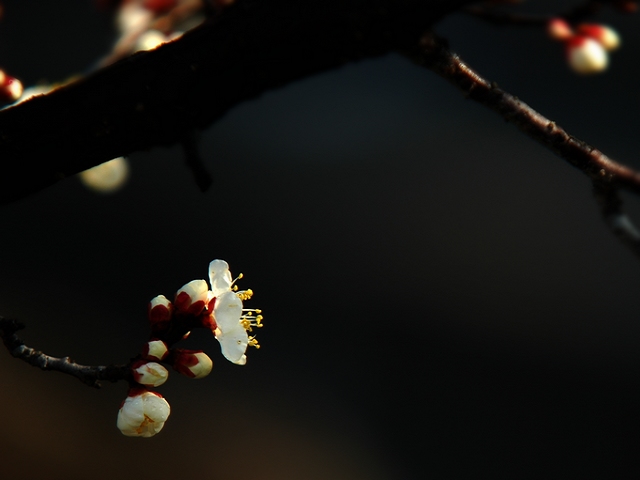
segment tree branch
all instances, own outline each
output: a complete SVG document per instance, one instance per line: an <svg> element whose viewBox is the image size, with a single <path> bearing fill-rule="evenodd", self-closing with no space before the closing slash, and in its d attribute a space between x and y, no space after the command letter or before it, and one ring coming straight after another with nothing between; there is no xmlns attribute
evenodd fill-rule
<svg viewBox="0 0 640 480"><path fill-rule="evenodd" d="M0 317L0 337L11 355L43 370L58 371L75 377L87 385L97 388L101 386L100 381L106 380L112 382L116 382L124 379L131 381L132 377L129 365L89 366L81 365L74 362L68 357L60 358L50 356L25 345L23 341L17 336L16 332L24 328L23 324L17 321Z"/></svg>
<svg viewBox="0 0 640 480"><path fill-rule="evenodd" d="M139 53L98 71L87 78L0 112L0 203L6 203L38 191L66 177L116 157L129 155L133 152L178 143L193 131L203 129L225 114L230 108L265 91L307 76L365 58L377 56L416 44L424 31L443 15L472 2L468 0L343 0L337 2L286 0L237 0L235 4L176 41L168 43L153 51Z"/></svg>
<svg viewBox="0 0 640 480"><path fill-rule="evenodd" d="M553 151L594 180L613 187L623 187L636 193L640 193L640 173L613 160L600 151L571 135L553 121L548 119L514 96L498 88L496 84L485 79L473 70L456 55L449 50L445 41L430 33L424 36L419 44L404 53L413 61L430 69L460 89L466 97L472 99L493 110L539 143Z"/></svg>
<svg viewBox="0 0 640 480"><path fill-rule="evenodd" d="M405 52L413 61L430 69L460 89L466 97L474 100L493 110L539 143L550 149L591 178L594 184L594 193L600 205L607 225L634 253L640 256L640 234L621 208L622 203L617 192L618 188L625 188L640 195L640 173L611 159L598 150L568 133L554 122L548 119L514 96L498 88L496 84L485 79L467 65L455 54L450 51L445 41L428 32L422 39L419 45Z"/></svg>

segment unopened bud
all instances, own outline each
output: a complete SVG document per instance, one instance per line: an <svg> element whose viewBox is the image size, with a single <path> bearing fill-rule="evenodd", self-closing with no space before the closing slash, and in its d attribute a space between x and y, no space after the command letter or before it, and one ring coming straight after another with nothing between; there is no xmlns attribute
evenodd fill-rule
<svg viewBox="0 0 640 480"><path fill-rule="evenodd" d="M163 360L168 354L168 348L165 342L161 340L156 339L152 339L144 346L142 351L142 355L145 359L159 361Z"/></svg>
<svg viewBox="0 0 640 480"><path fill-rule="evenodd" d="M168 378L168 372L166 368L160 364L155 362L149 362L141 360L142 361L137 361L132 364L132 371L134 379L137 383L150 387L156 387L165 383Z"/></svg>
<svg viewBox="0 0 640 480"><path fill-rule="evenodd" d="M583 36L576 36L567 42L567 52L568 62L571 68L578 73L583 74L591 74L603 71L608 67L608 56L603 46L598 42L591 38Z"/></svg>
<svg viewBox="0 0 640 480"><path fill-rule="evenodd" d="M581 35L592 38L598 42L608 51L612 51L618 48L621 42L619 34L613 29L605 25L593 24L582 24L577 27L577 32Z"/></svg>
<svg viewBox="0 0 640 480"><path fill-rule="evenodd" d="M0 103L10 103L14 102L19 99L22 94L24 89L22 83L16 78L6 74L4 71L0 70Z"/></svg>
<svg viewBox="0 0 640 480"><path fill-rule="evenodd" d="M173 352L174 356L174 361L173 366L175 370L184 375L194 379L198 379L206 377L211 372L213 365L212 361L204 352L196 350L175 349Z"/></svg>
<svg viewBox="0 0 640 480"><path fill-rule="evenodd" d="M167 401L158 393L139 388L130 390L126 399L122 404L117 417L117 426L125 436L150 437L161 431L170 414L170 407Z"/></svg>
<svg viewBox="0 0 640 480"><path fill-rule="evenodd" d="M151 300L148 307L148 316L152 327L162 328L172 319L173 304L163 295L158 295Z"/></svg>
<svg viewBox="0 0 640 480"><path fill-rule="evenodd" d="M205 280L193 280L180 288L176 294L175 301L175 306L181 313L185 313L198 316L202 312L208 299L208 286Z"/></svg>
<svg viewBox="0 0 640 480"><path fill-rule="evenodd" d="M573 36L573 32L569 24L564 20L560 18L553 18L548 22L547 27L547 33L549 37L555 40L562 41L567 40Z"/></svg>

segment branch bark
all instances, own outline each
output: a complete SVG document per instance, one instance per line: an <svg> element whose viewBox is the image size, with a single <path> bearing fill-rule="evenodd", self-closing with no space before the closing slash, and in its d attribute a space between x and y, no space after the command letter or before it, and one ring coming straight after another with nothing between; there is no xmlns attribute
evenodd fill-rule
<svg viewBox="0 0 640 480"><path fill-rule="evenodd" d="M90 76L53 92L0 112L0 203L7 203L38 191L64 178L108 160L142 150L179 143L195 130L203 129L221 117L234 105L292 81L354 61L415 46L424 31L444 15L472 2L468 0L343 0L337 2L286 0L238 0L220 15L174 41L150 52L142 52L96 72Z"/></svg>
<svg viewBox="0 0 640 480"><path fill-rule="evenodd" d="M61 358L50 356L25 345L23 341L17 336L16 332L24 328L23 324L17 321L0 317L0 337L11 355L43 370L58 371L75 377L87 385L97 388L101 386L100 381L104 380L115 382L125 379L130 381L132 377L129 365L89 366L81 365L74 362L68 357Z"/></svg>

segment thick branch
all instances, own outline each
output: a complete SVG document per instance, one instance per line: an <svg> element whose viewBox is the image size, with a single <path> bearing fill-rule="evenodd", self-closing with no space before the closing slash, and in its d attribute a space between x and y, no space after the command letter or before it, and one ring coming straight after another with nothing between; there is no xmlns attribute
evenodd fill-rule
<svg viewBox="0 0 640 480"><path fill-rule="evenodd" d="M338 2L287 0L239 0L221 14L177 40L150 52L139 53L102 70L83 80L0 113L0 203L6 203L42 189L65 177L110 159L154 147L178 143L195 129L205 128L238 103L300 78L342 65L347 62L375 56L416 44L424 31L441 16L471 2L466 0L344 0Z"/></svg>
<svg viewBox="0 0 640 480"><path fill-rule="evenodd" d="M114 382L125 379L131 380L130 366L126 365L92 366L81 365L71 361L69 357L60 358L50 356L25 345L23 341L17 336L16 332L24 328L24 325L16 321L0 317L0 337L11 355L43 370L58 371L75 377L87 385L99 388L102 380Z"/></svg>

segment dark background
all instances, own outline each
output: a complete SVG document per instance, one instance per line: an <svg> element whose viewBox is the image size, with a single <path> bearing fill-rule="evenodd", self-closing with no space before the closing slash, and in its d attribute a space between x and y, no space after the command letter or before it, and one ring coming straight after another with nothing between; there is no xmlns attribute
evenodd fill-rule
<svg viewBox="0 0 640 480"><path fill-rule="evenodd" d="M202 149L216 183L208 194L199 194L178 148L132 154L130 183L115 196L96 195L71 178L33 197L0 209L0 314L27 322L24 339L31 346L87 364L119 363L136 354L147 337L146 303L160 292L168 296L189 280L206 277L209 260L226 258L234 274L245 273L240 285L256 292L250 305L266 311L260 351L250 350L244 368L225 362L213 337L200 332L186 345L205 349L214 360L214 372L204 380L192 382L175 374L158 390L169 400L173 412L162 433L151 439L124 438L115 426L116 412L127 391L122 382L96 391L58 373L45 373L0 353L0 478L94 479L179 478L226 479L313 479L638 478L639 298L640 264L603 225L585 177L487 110L466 100L443 80L397 56L387 56L307 79L241 105L203 134ZM639 18L606 11L599 19L617 26L624 43L605 75L579 78L565 66L561 48L535 30L494 27L459 14L446 19L436 28L472 66L573 133L620 161L640 167L636 151L640 121ZM0 25L0 65L29 85L85 71L109 49L114 36L110 19L85 0L42 1L11 0ZM519 10L552 11L576 2L529 2ZM627 197L629 209L639 211L637 198Z"/></svg>

